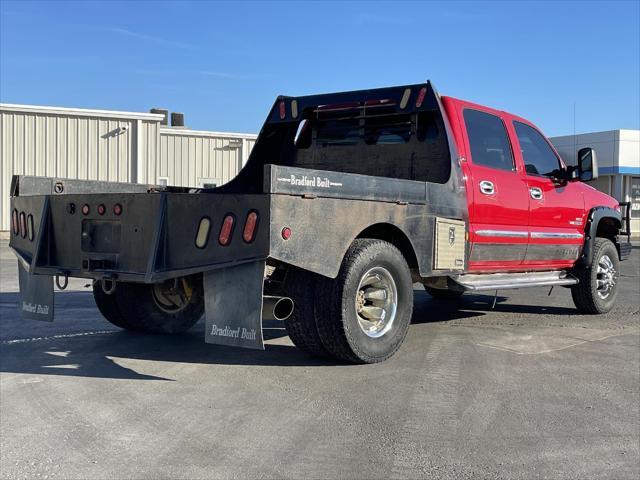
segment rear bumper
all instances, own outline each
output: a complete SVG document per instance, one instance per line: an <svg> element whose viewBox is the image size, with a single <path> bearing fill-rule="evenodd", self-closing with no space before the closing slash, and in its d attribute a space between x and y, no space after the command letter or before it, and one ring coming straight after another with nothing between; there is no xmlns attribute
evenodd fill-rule
<svg viewBox="0 0 640 480"><path fill-rule="evenodd" d="M269 195L244 195L164 193L131 193L127 194L107 194L15 196L11 198L11 213L16 212L19 220L17 233L12 227L9 245L28 272L43 275L60 275L95 279L110 278L125 281L153 283L167 279L265 259L269 249ZM245 218L250 211L257 211L261 218L252 243L244 242L242 236ZM230 244L222 247L217 241L224 217L230 214L235 217L235 225ZM209 219L210 225L208 240L203 248L197 248L195 240L200 220L205 217ZM116 203L123 208L119 216L114 213ZM83 214L82 205L89 205L89 213ZM98 205L105 205L105 211L100 215ZM20 220L24 214L24 226Z"/></svg>

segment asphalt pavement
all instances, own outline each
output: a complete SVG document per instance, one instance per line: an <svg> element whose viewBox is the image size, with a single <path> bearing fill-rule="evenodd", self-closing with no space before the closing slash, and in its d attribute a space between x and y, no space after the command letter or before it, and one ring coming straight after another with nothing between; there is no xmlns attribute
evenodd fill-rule
<svg viewBox="0 0 640 480"><path fill-rule="evenodd" d="M204 344L202 320L187 335L157 336L124 332L104 321L98 312L86 281L76 279L67 291L56 293L56 322L22 321L19 315L16 262L3 241L0 250L0 478L98 479L103 478L327 478L592 478L638 479L640 470L640 250L634 249L631 261L623 262L620 297L613 312L600 316L579 316L566 288L501 291L492 310L492 295L466 295L457 302L435 301L416 285L414 319L405 344L393 358L381 364L357 366L314 361L293 347L279 321L266 324L266 351L234 349Z"/></svg>

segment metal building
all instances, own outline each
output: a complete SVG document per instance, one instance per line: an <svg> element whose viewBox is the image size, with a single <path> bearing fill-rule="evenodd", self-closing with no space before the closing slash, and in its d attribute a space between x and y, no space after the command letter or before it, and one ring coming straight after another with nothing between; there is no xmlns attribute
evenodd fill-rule
<svg viewBox="0 0 640 480"><path fill-rule="evenodd" d="M572 165L576 164L578 150L585 147L591 147L595 149L597 155L599 170L599 178L589 184L595 188L614 197L621 202L631 202L631 231L634 236L640 236L640 130L632 130L628 129L596 132L556 137L551 137L550 140L566 163Z"/></svg>
<svg viewBox="0 0 640 480"><path fill-rule="evenodd" d="M256 139L256 135L218 132L197 131L163 125L166 118L164 114L97 110L6 104L0 104L0 232L9 230L9 198L11 177L15 174L22 174L80 179L161 184L196 187L222 184L234 177L243 166Z"/></svg>

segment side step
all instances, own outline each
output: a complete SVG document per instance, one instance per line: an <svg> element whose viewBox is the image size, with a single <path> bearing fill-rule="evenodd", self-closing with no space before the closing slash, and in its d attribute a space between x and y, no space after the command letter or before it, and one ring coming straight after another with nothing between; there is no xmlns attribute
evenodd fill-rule
<svg viewBox="0 0 640 480"><path fill-rule="evenodd" d="M548 271L546 272L505 273L485 274L465 274L452 279L457 283L466 291L477 291L496 290L513 289L529 287L554 286L564 286L578 284L578 279L563 271Z"/></svg>

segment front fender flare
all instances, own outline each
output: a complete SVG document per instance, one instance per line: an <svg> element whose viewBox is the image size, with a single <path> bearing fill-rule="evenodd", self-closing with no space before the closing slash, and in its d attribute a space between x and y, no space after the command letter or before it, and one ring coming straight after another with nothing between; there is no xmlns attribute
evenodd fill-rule
<svg viewBox="0 0 640 480"><path fill-rule="evenodd" d="M619 230L622 225L621 213L610 207L600 206L602 207L595 207L590 210L585 228L585 241L582 253L576 264L577 268L587 268L591 266L592 260L592 251L600 221L606 218L610 218L614 220Z"/></svg>

